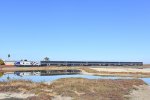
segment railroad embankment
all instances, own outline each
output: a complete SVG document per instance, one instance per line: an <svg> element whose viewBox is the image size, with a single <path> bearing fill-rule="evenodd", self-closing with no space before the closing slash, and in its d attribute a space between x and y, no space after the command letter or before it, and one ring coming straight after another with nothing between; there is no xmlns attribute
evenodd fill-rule
<svg viewBox="0 0 150 100"><path fill-rule="evenodd" d="M48 67L47 66L43 67L1 67L0 70L2 72L8 72L21 71L35 71L48 70L74 70L79 68L77 67L58 67L52 66Z"/></svg>

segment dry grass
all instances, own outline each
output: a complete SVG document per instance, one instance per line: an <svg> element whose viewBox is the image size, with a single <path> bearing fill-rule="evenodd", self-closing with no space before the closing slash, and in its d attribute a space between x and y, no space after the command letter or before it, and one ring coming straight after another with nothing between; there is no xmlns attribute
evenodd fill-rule
<svg viewBox="0 0 150 100"><path fill-rule="evenodd" d="M105 75L118 76L127 76L140 77L150 77L150 73L142 72L117 72L103 71L99 71L86 67L88 68L83 67L79 69L82 70L88 73L92 73L94 75Z"/></svg>
<svg viewBox="0 0 150 100"><path fill-rule="evenodd" d="M25 93L29 93L37 95L38 96L28 98L27 100L52 100L49 98L51 98L53 94L53 93L50 92L52 91L46 91L51 89L49 88L50 86L43 83L35 83L31 81L19 80L10 80L12 81L4 82L0 82L0 92L8 92L12 93L10 92L15 93L13 92L18 93L20 92L23 93L21 92ZM39 99L41 98L48 98L50 99ZM37 99L34 99L35 98Z"/></svg>
<svg viewBox="0 0 150 100"><path fill-rule="evenodd" d="M66 66L62 67L48 66L43 66L41 67L0 67L0 72L9 72L22 71L37 71L50 70L58 70L62 71L67 70L76 70L79 68L77 67L64 67Z"/></svg>
<svg viewBox="0 0 150 100"><path fill-rule="evenodd" d="M83 67L79 68L79 69L89 73L100 73L100 72L93 69L91 69L87 67Z"/></svg>
<svg viewBox="0 0 150 100"><path fill-rule="evenodd" d="M51 83L52 89L52 90L60 95L73 97L76 100L122 100L127 99L123 96L129 94L130 90L134 89L134 85L139 86L137 85L142 85L145 83L141 80L122 80L93 80L78 78L71 78L67 79L62 79L58 80L52 84Z"/></svg>
<svg viewBox="0 0 150 100"><path fill-rule="evenodd" d="M66 79L60 79L56 81L49 85L42 83L34 83L30 81L18 80L11 81L7 82L0 82L0 92L14 92L18 93L20 92L36 94L37 96L27 98L27 100L51 100L51 97L58 95L70 97L74 98L76 100L124 100L128 99L123 96L126 95L130 93L130 90L135 89L133 85L137 86L142 85L145 83L141 80L134 79L130 80L129 79L125 80L107 80L109 79L101 80L92 80L80 78L68 78Z"/></svg>
<svg viewBox="0 0 150 100"><path fill-rule="evenodd" d="M37 96L29 97L25 100L52 100L51 97L52 96L47 95L44 93L41 94Z"/></svg>
<svg viewBox="0 0 150 100"><path fill-rule="evenodd" d="M115 75L116 74L122 74L135 75L146 75L150 76L150 73L138 72L112 72L102 71L98 73L103 73L103 74L107 73Z"/></svg>
<svg viewBox="0 0 150 100"><path fill-rule="evenodd" d="M143 68L150 68L150 64L145 64L144 63Z"/></svg>

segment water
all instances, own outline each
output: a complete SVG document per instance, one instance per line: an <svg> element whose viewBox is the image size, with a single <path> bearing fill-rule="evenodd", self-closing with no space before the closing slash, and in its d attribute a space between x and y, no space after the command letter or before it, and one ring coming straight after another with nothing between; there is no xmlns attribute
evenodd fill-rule
<svg viewBox="0 0 150 100"><path fill-rule="evenodd" d="M4 74L0 79L0 81L7 81L8 79L7 80L8 76L10 79L20 80L18 79L25 80L30 80L34 82L50 82L54 81L58 79L65 78L80 78L95 79L133 79L130 77L118 77L104 76L99 76L85 75L61 75L47 76L18 76L14 74ZM141 79L145 82L150 85L150 78L138 78Z"/></svg>

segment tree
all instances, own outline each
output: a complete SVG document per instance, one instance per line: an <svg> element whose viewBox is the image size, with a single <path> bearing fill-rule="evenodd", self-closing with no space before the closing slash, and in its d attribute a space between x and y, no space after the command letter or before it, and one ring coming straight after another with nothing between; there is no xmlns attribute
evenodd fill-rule
<svg viewBox="0 0 150 100"><path fill-rule="evenodd" d="M47 57L44 58L45 61L49 61L49 58Z"/></svg>
<svg viewBox="0 0 150 100"><path fill-rule="evenodd" d="M7 57L8 57L8 60L10 60L11 55L9 53Z"/></svg>
<svg viewBox="0 0 150 100"><path fill-rule="evenodd" d="M10 58L10 54L8 54L8 58Z"/></svg>
<svg viewBox="0 0 150 100"><path fill-rule="evenodd" d="M4 65L4 62L1 58L0 61L0 65Z"/></svg>

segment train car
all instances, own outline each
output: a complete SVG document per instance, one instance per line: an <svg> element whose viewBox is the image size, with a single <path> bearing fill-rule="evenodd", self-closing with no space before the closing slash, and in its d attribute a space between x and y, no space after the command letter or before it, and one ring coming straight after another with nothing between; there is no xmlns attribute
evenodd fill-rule
<svg viewBox="0 0 150 100"><path fill-rule="evenodd" d="M143 62L106 62L92 61L41 61L41 66L142 66L143 64Z"/></svg>
<svg viewBox="0 0 150 100"><path fill-rule="evenodd" d="M17 61L16 63L15 61L15 66L18 67L27 67L40 66L40 63L32 61Z"/></svg>

